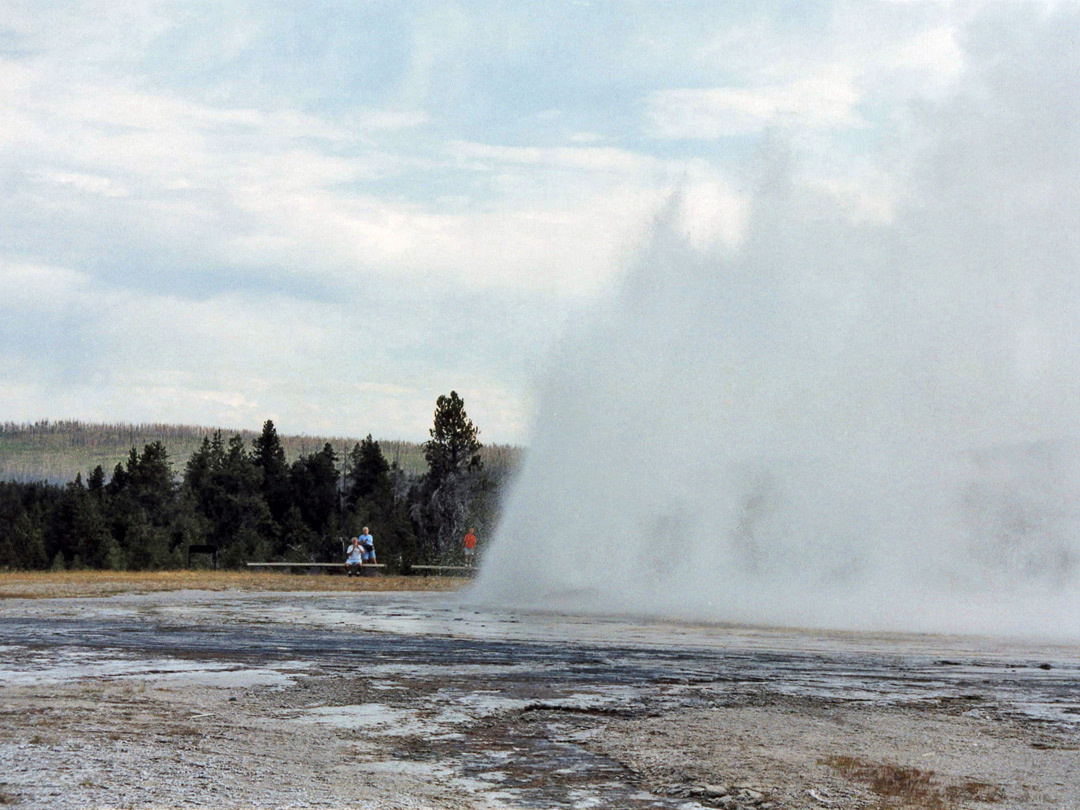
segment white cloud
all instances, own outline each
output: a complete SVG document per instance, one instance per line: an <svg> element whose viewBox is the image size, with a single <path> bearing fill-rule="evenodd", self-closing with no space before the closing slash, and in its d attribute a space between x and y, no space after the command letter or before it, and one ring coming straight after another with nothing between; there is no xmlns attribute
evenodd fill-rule
<svg viewBox="0 0 1080 810"><path fill-rule="evenodd" d="M346 118L350 132L376 131L380 132L409 129L419 127L430 122L430 117L426 111L416 109L412 110L388 110L369 109L352 112Z"/></svg>
<svg viewBox="0 0 1080 810"><path fill-rule="evenodd" d="M813 77L803 78L782 84L749 88L722 87L699 89L676 89L653 92L647 100L647 117L653 137L675 139L706 139L751 134L773 127L797 126L802 129L851 128L864 125L855 108L861 96L850 74L843 69L833 69Z"/></svg>
<svg viewBox="0 0 1080 810"><path fill-rule="evenodd" d="M963 50L958 41L958 31L953 25L942 25L919 33L905 40L901 41L890 61L897 67L905 67L922 73L939 81L951 81L961 74L966 65L966 58Z"/></svg>
<svg viewBox="0 0 1080 810"><path fill-rule="evenodd" d="M238 415L233 417L225 416L224 421L231 424L245 424L250 417L258 414L258 403L248 398L243 392L225 389L215 390L207 390L194 387L170 385L145 385L135 384L130 390L133 397L144 407L153 411L167 411L171 409L169 403L184 402L185 408L196 402L197 407L210 406L209 410L221 413ZM234 418L242 421L233 422Z"/></svg>
<svg viewBox="0 0 1080 810"><path fill-rule="evenodd" d="M573 170L624 173L636 173L657 168L660 164L654 159L645 155L621 149L608 147L515 147L460 141L448 143L446 150L448 154L476 168L483 169L501 163Z"/></svg>
<svg viewBox="0 0 1080 810"><path fill-rule="evenodd" d="M80 292L89 284L90 278L86 273L62 267L7 262L0 258L0 312L4 309L41 312L57 311L69 305L75 295Z"/></svg>
<svg viewBox="0 0 1080 810"><path fill-rule="evenodd" d="M280 295L226 294L200 299L95 286L85 273L61 267L0 263L0 322L11 326L16 315L19 334L0 329L0 396L9 419L72 418L112 421L169 421L248 428L272 417L289 431L334 434L372 433L381 437L424 439L436 397L454 388L468 399L471 414L491 441L520 442L526 436L524 392L491 374L491 361L472 345L467 356L456 360L453 342L461 340L440 321L463 322L479 309L450 297L444 306L424 303L426 295L414 292L404 302L382 300L382 306L355 293L334 301L307 301ZM475 345L484 346L493 339L478 321ZM531 335L538 347L551 339L538 331ZM502 347L502 352L520 353L520 347Z"/></svg>
<svg viewBox="0 0 1080 810"><path fill-rule="evenodd" d="M664 190L655 181L674 170L651 157L620 148L585 146L534 148L452 141L440 155L425 157L373 147L364 140L372 130L419 126L427 119L423 112L363 110L332 120L283 109L269 112L204 105L158 93L87 83L48 89L48 75L36 74L32 92L3 99L0 115L24 114L33 124L7 152L7 160L37 182L30 210L48 208L97 228L85 201L69 193L101 196L111 207L99 227L115 231L120 221L135 243L170 239L180 249L230 267L284 267L348 284L367 271L436 279L464 286L522 286L573 296L587 294L615 271L619 246L648 219ZM498 205L421 204L361 191L347 184L389 178L417 169L477 172L503 196ZM538 170L559 173L538 183Z"/></svg>
<svg viewBox="0 0 1080 810"><path fill-rule="evenodd" d="M11 101L21 94L25 92L32 83L34 74L30 67L18 61L0 58L0 99L6 103Z"/></svg>
<svg viewBox="0 0 1080 810"><path fill-rule="evenodd" d="M436 214L418 206L397 205L375 198L344 197L325 190L271 195L254 186L243 205L262 225L255 233L238 235L222 245L222 256L241 254L250 262L283 263L305 272L329 275L346 284L366 268L375 268L406 283L451 283L465 288L496 287L545 290L562 295L590 294L617 270L619 252L644 225L663 197L662 190L628 186L591 192L575 200L560 198L487 211Z"/></svg>
<svg viewBox="0 0 1080 810"><path fill-rule="evenodd" d="M46 172L35 176L39 182L56 185L82 193L111 197L125 197L130 196L130 190L125 186L108 177L99 175L71 172Z"/></svg>

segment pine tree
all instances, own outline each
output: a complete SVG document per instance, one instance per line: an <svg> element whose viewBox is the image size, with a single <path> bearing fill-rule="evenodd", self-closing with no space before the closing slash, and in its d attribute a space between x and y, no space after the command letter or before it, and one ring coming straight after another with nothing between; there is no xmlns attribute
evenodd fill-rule
<svg viewBox="0 0 1080 810"><path fill-rule="evenodd" d="M411 515L421 528L422 553L427 557L441 558L456 549L468 519L474 492L482 481L482 463L479 452L482 446L478 439L479 431L466 414L463 401L454 390L449 395L438 397L429 441L423 446L429 469L418 490L418 501L411 507Z"/></svg>
<svg viewBox="0 0 1080 810"><path fill-rule="evenodd" d="M44 532L42 521L33 519L30 512L23 511L12 525L12 541L15 552L14 565L19 568L30 570L44 569L47 565L49 560L46 550Z"/></svg>
<svg viewBox="0 0 1080 810"><path fill-rule="evenodd" d="M105 472L100 464L94 468L89 477L87 483L88 490L100 501L104 497L105 479Z"/></svg>
<svg viewBox="0 0 1080 810"><path fill-rule="evenodd" d="M379 443L369 434L362 442L355 444L349 455L349 464L346 481L345 501L347 510L353 509L359 501L369 499L385 500L390 494L390 465L383 454Z"/></svg>
<svg viewBox="0 0 1080 810"><path fill-rule="evenodd" d="M321 537L327 536L337 514L338 492L338 457L330 444L326 443L321 451L301 457L291 466L291 477L293 495L304 521L309 528Z"/></svg>
<svg viewBox="0 0 1080 810"><path fill-rule="evenodd" d="M109 496L114 496L125 490L129 483L129 476L123 464L118 462L114 468L113 473L107 486L106 490Z"/></svg>
<svg viewBox="0 0 1080 810"><path fill-rule="evenodd" d="M274 519L279 525L283 523L292 503L289 470L284 449L272 420L265 420L261 435L254 440L251 454L254 464L261 469L263 474L262 493Z"/></svg>
<svg viewBox="0 0 1080 810"><path fill-rule="evenodd" d="M424 446L424 454L429 466L429 475L437 487L447 476L483 469L479 452L482 446L478 439L479 432L465 412L463 400L454 390L448 396L439 396L437 400L433 426L429 431L431 438Z"/></svg>
<svg viewBox="0 0 1080 810"><path fill-rule="evenodd" d="M164 525L170 518L176 495L176 483L166 449L162 442L156 441L144 446L143 454L136 454L133 449L127 469L133 494L137 502L145 511L150 522L156 525Z"/></svg>
<svg viewBox="0 0 1080 810"><path fill-rule="evenodd" d="M79 560L78 567L85 565L97 568L124 568L124 559L96 499L85 487L80 473L73 482L69 483L52 514L51 529L59 543L64 559L72 561L73 567Z"/></svg>
<svg viewBox="0 0 1080 810"><path fill-rule="evenodd" d="M0 482L0 566L28 570L38 570L46 568L59 545L54 529L58 524L54 517L57 507L66 497L66 490L51 484L39 482L32 483Z"/></svg>
<svg viewBox="0 0 1080 810"><path fill-rule="evenodd" d="M210 439L205 439L200 447L190 458L186 466L183 487L185 524L181 532L187 532L189 538L200 535L221 549L221 563L226 566L239 564L245 560L264 560L272 553L276 527L262 493L263 473L247 450L245 440L236 434L226 444L219 431Z"/></svg>

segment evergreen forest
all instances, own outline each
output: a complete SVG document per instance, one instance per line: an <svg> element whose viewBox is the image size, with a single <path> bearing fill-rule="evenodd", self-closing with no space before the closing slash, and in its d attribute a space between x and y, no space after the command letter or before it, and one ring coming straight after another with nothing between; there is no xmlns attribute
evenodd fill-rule
<svg viewBox="0 0 1080 810"><path fill-rule="evenodd" d="M332 562L342 560L347 539L370 526L379 560L393 571L407 572L413 564L457 561L465 529L475 526L483 542L497 519L499 494L513 471L512 464L486 465L478 430L466 413L463 400L454 392L438 398L429 440L421 446L425 468L417 472L388 459L381 444L369 435L340 454L328 440L321 448L290 456L270 419L253 438L217 431L203 438L178 470L162 439L131 447L127 457L107 472L100 464L63 485L46 481L0 481L0 569L70 569L155 570L209 564L209 557L188 554L193 547L216 546L221 567L238 567L249 561Z"/></svg>

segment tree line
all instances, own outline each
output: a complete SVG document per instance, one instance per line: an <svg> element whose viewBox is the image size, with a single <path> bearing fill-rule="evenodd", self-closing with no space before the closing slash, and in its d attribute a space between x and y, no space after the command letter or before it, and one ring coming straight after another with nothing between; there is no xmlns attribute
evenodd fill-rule
<svg viewBox="0 0 1080 810"><path fill-rule="evenodd" d="M40 421L34 422L0 422L0 480L45 481L63 485L73 480L80 471L84 477L99 463L107 473L127 460L131 446L141 447L158 439L165 445L173 462L182 462L198 449L204 438L213 436L214 429L203 426L155 423L98 423L73 420ZM360 437L282 434L280 438L290 462L301 456L316 451L329 441L344 457ZM408 474L419 476L427 470L423 443L400 440L381 440L380 444L384 454L391 463L395 462ZM485 442L480 452L486 469L497 477L509 471L520 463L522 448ZM259 435L259 430L222 430L227 435L240 435L249 443Z"/></svg>
<svg viewBox="0 0 1080 810"><path fill-rule="evenodd" d="M150 570L187 566L190 546L216 546L222 567L238 567L246 561L335 561L343 557L342 538L356 536L363 525L372 528L380 561L399 571L414 564L455 559L466 527L475 526L483 533L495 522L500 478L485 470L477 431L457 392L438 397L429 440L422 446L427 469L418 475L388 461L381 445L369 435L341 457L330 443L290 462L271 419L250 442L239 433L227 438L219 431L204 439L177 475L163 441L148 442L140 452L134 445L125 461L117 464L108 476L101 465L64 486L41 482L0 482L0 568Z"/></svg>

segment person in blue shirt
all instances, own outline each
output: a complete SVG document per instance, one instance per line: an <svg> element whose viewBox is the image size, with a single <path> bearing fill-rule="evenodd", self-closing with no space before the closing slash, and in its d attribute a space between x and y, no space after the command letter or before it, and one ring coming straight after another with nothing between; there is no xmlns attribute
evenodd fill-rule
<svg viewBox="0 0 1080 810"><path fill-rule="evenodd" d="M376 564L376 558L373 538L369 531L368 527L364 526L362 533L358 539L363 549L362 559L364 563Z"/></svg>

